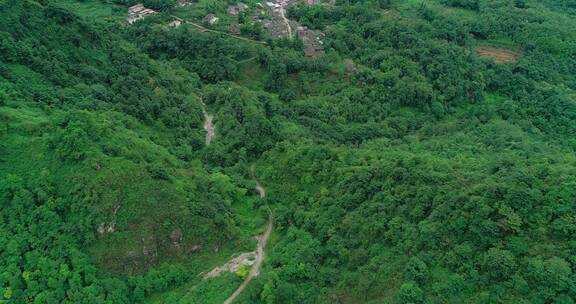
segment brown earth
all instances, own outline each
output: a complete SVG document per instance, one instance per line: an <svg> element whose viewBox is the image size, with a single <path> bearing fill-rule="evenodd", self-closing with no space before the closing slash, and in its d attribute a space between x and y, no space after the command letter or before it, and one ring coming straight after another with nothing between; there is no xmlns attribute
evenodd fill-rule
<svg viewBox="0 0 576 304"><path fill-rule="evenodd" d="M492 47L481 47L476 49L475 48L476 53L481 57L488 58L492 58L497 64L510 63L516 63L519 57L519 54L510 50L494 48Z"/></svg>

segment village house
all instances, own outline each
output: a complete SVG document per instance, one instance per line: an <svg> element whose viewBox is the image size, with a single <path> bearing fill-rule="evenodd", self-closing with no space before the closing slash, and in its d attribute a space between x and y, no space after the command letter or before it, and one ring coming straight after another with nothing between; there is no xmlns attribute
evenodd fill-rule
<svg viewBox="0 0 576 304"><path fill-rule="evenodd" d="M311 30L304 26L298 26L296 30L297 35L303 42L304 46L304 50L305 56L310 57L315 57L323 53L323 42L324 34L320 31Z"/></svg>
<svg viewBox="0 0 576 304"><path fill-rule="evenodd" d="M137 21L140 20L144 19L146 17L157 13L157 12L151 9L145 8L143 4L140 3L135 5L128 8L128 16L127 20L129 24L132 24Z"/></svg>
<svg viewBox="0 0 576 304"><path fill-rule="evenodd" d="M241 2L236 5L230 6L229 6L227 10L228 15L233 16L237 16L240 12L249 8L249 6L244 3Z"/></svg>
<svg viewBox="0 0 576 304"><path fill-rule="evenodd" d="M178 27L183 23L183 20L179 18L175 19L168 25L171 27L177 28Z"/></svg>
<svg viewBox="0 0 576 304"><path fill-rule="evenodd" d="M191 1L187 0L178 0L177 2L177 6L180 7L184 7L188 5L191 5Z"/></svg>
<svg viewBox="0 0 576 304"><path fill-rule="evenodd" d="M219 19L216 15L212 14L209 14L205 16L202 21L206 24L211 25L215 24Z"/></svg>

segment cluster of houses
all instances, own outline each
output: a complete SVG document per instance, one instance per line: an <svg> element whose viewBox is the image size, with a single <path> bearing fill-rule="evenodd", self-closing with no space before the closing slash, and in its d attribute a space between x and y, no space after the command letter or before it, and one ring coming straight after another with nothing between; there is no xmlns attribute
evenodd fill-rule
<svg viewBox="0 0 576 304"><path fill-rule="evenodd" d="M236 5L232 5L228 7L227 11L228 15L232 16L236 16L240 14L239 13L249 8L250 7L246 4L242 2L240 2Z"/></svg>
<svg viewBox="0 0 576 304"><path fill-rule="evenodd" d="M148 16L152 15L157 14L157 12L151 9L147 8L142 4L137 4L128 8L128 16L127 20L129 24L131 24Z"/></svg>
<svg viewBox="0 0 576 304"><path fill-rule="evenodd" d="M202 20L203 23L207 25L213 25L219 21L219 17L213 14L207 14Z"/></svg>
<svg viewBox="0 0 576 304"><path fill-rule="evenodd" d="M288 27L281 14L281 10L289 6L297 3L297 0L268 0L270 1L256 4L259 6L250 14L253 22L260 23L271 36L277 38L283 37L288 35ZM299 39L303 40L305 56L315 57L323 52L323 41L324 35L321 31L311 30L295 21L288 21L289 26ZM142 4L138 4L128 8L128 15L127 22L131 24L148 16L158 14L154 10L147 8ZM232 5L227 8L227 14L230 16L238 16L241 12L249 9L248 5L240 1L237 5ZM219 21L219 17L214 14L208 14L202 20L203 24L209 26L213 25ZM240 30L238 22L232 22L230 29L230 33L239 34ZM174 27L178 27L185 21L176 17L168 26ZM190 4L190 0L178 0L178 6L186 6ZM320 3L320 0L305 0L306 3L311 5ZM272 16L268 15L267 11L272 13ZM265 19L261 16L269 16Z"/></svg>
<svg viewBox="0 0 576 304"><path fill-rule="evenodd" d="M276 2L264 2L272 11L273 15L271 19L262 21L262 24L269 34L276 38L284 37L288 35L288 29L280 11L298 3L298 0L272 0ZM317 56L323 52L323 43L324 35L321 31L308 29L306 26L303 26L296 21L290 20L288 23L292 31L295 32L296 36L303 41L305 55L311 57ZM320 4L321 0L306 0L305 2L310 5Z"/></svg>
<svg viewBox="0 0 576 304"><path fill-rule="evenodd" d="M305 55L309 57L313 57L317 56L323 52L323 40L325 35L321 31L308 29L307 27L303 26L298 26L296 29L296 33L297 37L303 41L304 47L304 51Z"/></svg>

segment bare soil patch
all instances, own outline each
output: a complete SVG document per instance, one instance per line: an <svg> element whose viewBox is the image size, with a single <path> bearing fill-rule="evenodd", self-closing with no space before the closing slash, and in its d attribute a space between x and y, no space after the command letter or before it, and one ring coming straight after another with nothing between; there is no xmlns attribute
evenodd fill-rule
<svg viewBox="0 0 576 304"><path fill-rule="evenodd" d="M237 272L240 268L241 264L249 267L253 265L256 261L257 255L257 250L252 252L242 253L225 264L219 267L214 268L208 273L203 276L204 280L215 277L220 276L224 272Z"/></svg>
<svg viewBox="0 0 576 304"><path fill-rule="evenodd" d="M519 57L519 54L513 51L509 50L490 47L480 47L475 50L477 54L481 57L494 59L497 64L510 63L516 63Z"/></svg>

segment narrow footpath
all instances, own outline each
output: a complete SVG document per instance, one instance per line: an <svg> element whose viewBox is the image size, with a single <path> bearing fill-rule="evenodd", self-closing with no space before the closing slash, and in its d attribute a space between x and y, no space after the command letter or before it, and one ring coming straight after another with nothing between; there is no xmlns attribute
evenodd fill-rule
<svg viewBox="0 0 576 304"><path fill-rule="evenodd" d="M204 124L204 128L206 131L206 137L205 142L207 146L210 145L211 142L215 134L215 129L213 123L213 115L209 114L206 112L204 112L204 117L205 119Z"/></svg>
<svg viewBox="0 0 576 304"><path fill-rule="evenodd" d="M199 29L200 31L205 32L209 32L216 33L231 37L237 39L249 42L251 42L264 45L267 44L266 42L252 39L236 35L221 31L213 30L191 21L187 20L185 20L174 15L169 15L172 17L178 20L187 24L189 24Z"/></svg>
<svg viewBox="0 0 576 304"><path fill-rule="evenodd" d="M270 236L273 226L273 217L271 209L267 206L266 206L268 213L268 222L266 226L264 234L258 239L258 244L256 260L251 269L250 272L244 281L224 303L225 304L231 304L241 293L248 285L253 278L259 275L263 262L265 254L265 250L266 244ZM256 188L261 198L265 198L266 194L266 190L265 189L254 176L255 165L251 165L251 173L253 178L256 182Z"/></svg>
<svg viewBox="0 0 576 304"><path fill-rule="evenodd" d="M215 135L215 129L213 121L214 117L213 115L207 112L205 103L201 100L200 102L202 106L202 110L204 118L203 128L205 129L206 133L205 144L208 146L211 142Z"/></svg>

